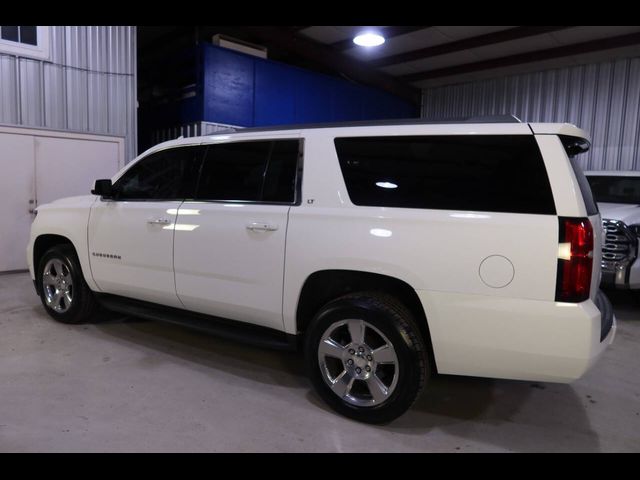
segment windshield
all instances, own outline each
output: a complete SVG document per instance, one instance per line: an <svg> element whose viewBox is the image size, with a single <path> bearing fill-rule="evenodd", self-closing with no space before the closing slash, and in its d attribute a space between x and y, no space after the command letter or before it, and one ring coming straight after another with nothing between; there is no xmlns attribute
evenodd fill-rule
<svg viewBox="0 0 640 480"><path fill-rule="evenodd" d="M620 176L588 176L588 180L590 184L592 192L597 202L619 203L630 204L640 204L640 177Z"/></svg>

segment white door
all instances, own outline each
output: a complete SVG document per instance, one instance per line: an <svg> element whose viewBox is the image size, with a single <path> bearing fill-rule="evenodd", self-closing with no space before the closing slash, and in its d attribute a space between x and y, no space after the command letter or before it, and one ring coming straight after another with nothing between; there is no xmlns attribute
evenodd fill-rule
<svg viewBox="0 0 640 480"><path fill-rule="evenodd" d="M33 136L23 135L0 133L0 199L0 220L2 224L0 228L0 271L20 270L27 268L26 257L26 248L33 216L29 211L35 207L34 174L34 155Z"/></svg>
<svg viewBox="0 0 640 480"><path fill-rule="evenodd" d="M177 211L185 196L194 196L190 192L195 186L196 175L200 164L202 148L198 146L188 146L162 150L148 155L138 161L122 174L113 187L116 194L113 199L98 201L92 206L88 232L89 252L93 279L103 292L175 307L182 306L176 294L173 267L173 240Z"/></svg>
<svg viewBox="0 0 640 480"><path fill-rule="evenodd" d="M91 269L94 281L103 292L176 307L181 306L176 294L173 275L172 254L173 232L172 228L180 201L98 201L92 207L88 235L89 250Z"/></svg>
<svg viewBox="0 0 640 480"><path fill-rule="evenodd" d="M252 323L282 330L282 297L285 243L289 206L221 203L184 202L180 208L175 233L174 259L176 285L178 296L186 308L203 313Z"/></svg>
<svg viewBox="0 0 640 480"><path fill-rule="evenodd" d="M29 212L39 205L68 196L89 194L94 178L107 178L113 176L123 164L124 143L122 138L12 127L0 127L0 200L0 218L2 225L0 232L0 271L27 269L26 249L33 215Z"/></svg>
<svg viewBox="0 0 640 480"><path fill-rule="evenodd" d="M41 137L35 137L36 187L38 205L48 203L54 200L71 196L89 194L94 184L95 179L112 177L119 169L119 158L118 151L120 145L112 141L100 141L69 138Z"/></svg>
<svg viewBox="0 0 640 480"><path fill-rule="evenodd" d="M283 330L282 299L286 232L289 209L296 199L299 151L299 139L288 139L233 142L209 146L201 169L196 200L184 202L179 210L175 227L174 262L176 289L179 297L186 308L203 313Z"/></svg>

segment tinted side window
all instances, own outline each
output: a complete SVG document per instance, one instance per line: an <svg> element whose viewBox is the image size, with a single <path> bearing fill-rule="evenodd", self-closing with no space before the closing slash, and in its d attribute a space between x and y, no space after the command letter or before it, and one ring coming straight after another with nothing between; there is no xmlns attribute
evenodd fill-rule
<svg viewBox="0 0 640 480"><path fill-rule="evenodd" d="M241 142L224 144L210 145L206 154L199 182L197 198L212 200L233 200L256 201L260 199L264 173L268 156L271 146L271 141L256 141L254 142Z"/></svg>
<svg viewBox="0 0 640 480"><path fill-rule="evenodd" d="M541 154L533 136L527 135L466 136L420 136L336 138L335 144L349 195L353 203L358 205L437 209L543 214L555 214L555 204Z"/></svg>
<svg viewBox="0 0 640 480"><path fill-rule="evenodd" d="M280 140L276 141L249 141L210 145L203 165L198 187L197 198L205 200L281 202L290 203L294 201L298 155L298 140Z"/></svg>
<svg viewBox="0 0 640 480"><path fill-rule="evenodd" d="M588 217L600 213L597 205L594 200L592 190L586 176L574 156L570 157L570 162L579 185L583 198Z"/></svg>
<svg viewBox="0 0 640 480"><path fill-rule="evenodd" d="M295 200L295 194L298 166L299 148L299 144L298 140L282 140L275 141L269 159L263 189L262 200L266 202L274 202L293 203Z"/></svg>
<svg viewBox="0 0 640 480"><path fill-rule="evenodd" d="M153 153L142 159L135 165L125 172L115 185L116 199L121 200L167 200L193 198L195 189L195 185L204 147L195 146L172 148Z"/></svg>
<svg viewBox="0 0 640 480"><path fill-rule="evenodd" d="M585 205L586 211L589 216L599 213L598 207L593 197L592 190L587 179L577 161L575 157L579 154L587 152L590 147L590 143L586 139L571 136L561 135L559 137L568 156L579 186Z"/></svg>

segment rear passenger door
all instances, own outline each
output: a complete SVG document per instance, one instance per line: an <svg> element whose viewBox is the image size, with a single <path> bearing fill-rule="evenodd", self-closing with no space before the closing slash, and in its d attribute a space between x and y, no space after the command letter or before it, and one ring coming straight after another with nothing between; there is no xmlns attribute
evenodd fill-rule
<svg viewBox="0 0 640 480"><path fill-rule="evenodd" d="M178 297L187 309L207 314L244 321L271 328L282 329L282 298L285 245L289 209L299 201L298 187L300 179L301 144L298 136L274 139L238 141L208 145L195 196L181 204L175 226L174 257L175 278Z"/></svg>

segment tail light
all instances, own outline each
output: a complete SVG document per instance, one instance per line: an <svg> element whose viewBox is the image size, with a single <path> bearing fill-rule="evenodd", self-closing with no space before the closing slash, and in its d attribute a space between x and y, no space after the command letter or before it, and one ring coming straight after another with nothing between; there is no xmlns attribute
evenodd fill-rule
<svg viewBox="0 0 640 480"><path fill-rule="evenodd" d="M559 217L559 238L558 265L556 289L556 301L563 302L581 302L589 298L593 266L593 259L594 241L592 225L588 218L579 218Z"/></svg>

